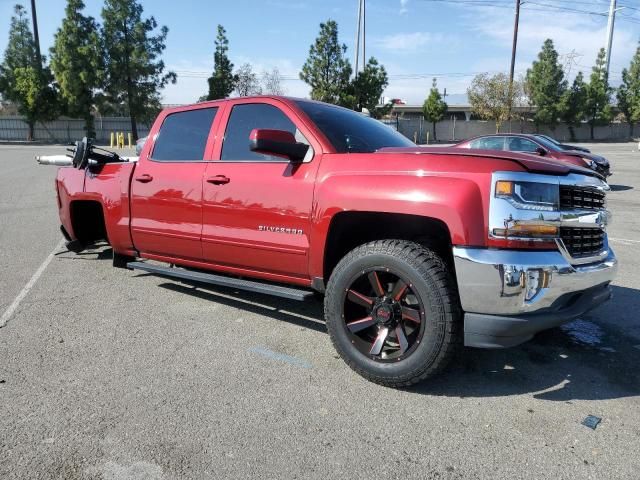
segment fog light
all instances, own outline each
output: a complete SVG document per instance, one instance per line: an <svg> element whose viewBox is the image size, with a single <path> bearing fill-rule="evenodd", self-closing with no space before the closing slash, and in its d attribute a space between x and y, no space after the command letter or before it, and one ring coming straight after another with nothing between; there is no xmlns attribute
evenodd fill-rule
<svg viewBox="0 0 640 480"><path fill-rule="evenodd" d="M525 301L530 301L535 298L542 289L549 287L550 277L550 273L542 269L530 269L532 270L527 270L525 284Z"/></svg>

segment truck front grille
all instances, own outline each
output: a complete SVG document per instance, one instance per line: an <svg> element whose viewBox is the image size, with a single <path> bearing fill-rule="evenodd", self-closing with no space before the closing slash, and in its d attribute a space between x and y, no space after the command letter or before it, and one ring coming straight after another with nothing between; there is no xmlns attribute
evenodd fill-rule
<svg viewBox="0 0 640 480"><path fill-rule="evenodd" d="M572 257L577 258L595 256L601 253L604 247L605 235L605 230L598 228L590 228L560 227L560 236L567 250Z"/></svg>
<svg viewBox="0 0 640 480"><path fill-rule="evenodd" d="M563 210L568 210L583 209L592 210L603 209L605 206L605 192L597 188L591 187L583 187L571 185L560 185L560 208Z"/></svg>

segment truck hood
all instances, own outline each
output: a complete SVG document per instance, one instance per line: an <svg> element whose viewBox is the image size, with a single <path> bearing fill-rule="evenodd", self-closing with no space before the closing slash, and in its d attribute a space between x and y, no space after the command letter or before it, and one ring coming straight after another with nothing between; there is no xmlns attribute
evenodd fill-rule
<svg viewBox="0 0 640 480"><path fill-rule="evenodd" d="M576 173L591 176L598 176L592 170L576 166L566 162L549 158L545 158L530 154L502 151L447 147L417 147L388 147L377 150L376 153L382 153L434 155L469 156L483 158L495 158L513 161L532 173L538 173L560 175L566 175L570 173Z"/></svg>

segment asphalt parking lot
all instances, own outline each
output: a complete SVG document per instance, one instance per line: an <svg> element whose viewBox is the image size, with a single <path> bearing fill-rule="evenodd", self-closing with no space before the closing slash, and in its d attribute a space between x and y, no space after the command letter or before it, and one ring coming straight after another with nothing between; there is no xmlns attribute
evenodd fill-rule
<svg viewBox="0 0 640 480"><path fill-rule="evenodd" d="M613 173L608 201L614 217L608 235L621 264L612 301L564 328L551 330L518 347L503 351L467 350L444 375L410 390L390 390L364 381L339 360L325 332L320 302L299 303L220 288L194 288L165 279L112 268L108 246L76 255L65 251L60 242L53 184L56 168L35 165L34 154L61 153L62 147L0 146L0 312L7 324L0 329L0 479L42 479L313 478L595 478L639 478L640 462L640 155L636 144L591 144L592 150L610 158ZM590 414L603 419L594 431L580 423Z"/></svg>

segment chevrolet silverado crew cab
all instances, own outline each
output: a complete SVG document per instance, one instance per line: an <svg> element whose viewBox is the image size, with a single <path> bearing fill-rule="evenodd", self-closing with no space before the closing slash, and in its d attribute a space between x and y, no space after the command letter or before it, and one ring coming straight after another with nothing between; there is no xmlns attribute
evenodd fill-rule
<svg viewBox="0 0 640 480"><path fill-rule="evenodd" d="M462 346L489 348L514 346L530 339L535 333L574 318L607 300L618 263L607 241L606 184L593 170L524 153L452 148L421 148L379 121L349 110L313 101L278 97L243 97L163 110L155 122L136 162L94 149L86 139L77 143L72 166L58 169L56 188L61 228L71 251L104 239L112 246L114 266L143 270L187 282L205 282L301 300L323 293L327 328L337 352L354 371L374 382L395 387L413 384L440 371Z"/></svg>

